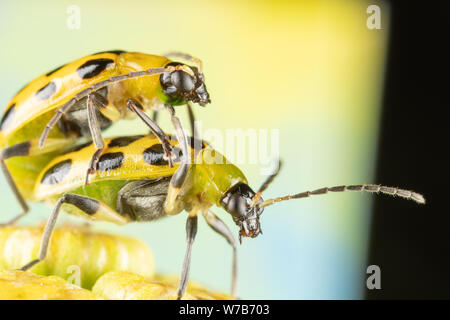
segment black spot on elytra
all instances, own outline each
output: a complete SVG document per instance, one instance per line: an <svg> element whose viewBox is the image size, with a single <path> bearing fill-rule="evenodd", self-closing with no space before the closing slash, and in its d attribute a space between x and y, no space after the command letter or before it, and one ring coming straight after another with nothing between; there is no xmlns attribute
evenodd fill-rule
<svg viewBox="0 0 450 320"><path fill-rule="evenodd" d="M142 138L144 136L140 135L139 135L137 136L119 137L112 140L110 142L108 145L108 147L123 147L127 146L135 141L136 141Z"/></svg>
<svg viewBox="0 0 450 320"><path fill-rule="evenodd" d="M145 162L151 165L168 165L168 161L166 157L165 158L165 153L162 144L155 144L148 148L143 152L143 157ZM180 149L176 147L175 146L172 150L172 157L174 157L173 163L174 162L179 162L181 158L182 153Z"/></svg>
<svg viewBox="0 0 450 320"><path fill-rule="evenodd" d="M40 89L36 92L36 97L41 100L46 100L50 98L56 91L57 88L55 83L53 82L49 82L49 83Z"/></svg>
<svg viewBox="0 0 450 320"><path fill-rule="evenodd" d="M62 65L54 69L46 74L46 76L51 76L51 75L65 66L67 65L65 64L63 65Z"/></svg>
<svg viewBox="0 0 450 320"><path fill-rule="evenodd" d="M123 53L127 52L123 50L112 50L108 51L103 51L92 54L95 55L105 53L117 54L118 55L122 53Z"/></svg>
<svg viewBox="0 0 450 320"><path fill-rule="evenodd" d="M15 111L15 103L14 103L10 105L4 114L0 122L0 130L3 130L9 126L14 117Z"/></svg>
<svg viewBox="0 0 450 320"><path fill-rule="evenodd" d="M116 169L120 167L121 166L124 159L124 154L121 152L117 152L113 153L107 153L102 155L99 160L97 164L97 170L100 171L106 171Z"/></svg>
<svg viewBox="0 0 450 320"><path fill-rule="evenodd" d="M101 59L96 59L90 60L86 62L77 69L77 72L81 79L88 79L96 76L106 69L115 62L111 59L99 58Z"/></svg>
<svg viewBox="0 0 450 320"><path fill-rule="evenodd" d="M7 148L2 151L2 159L6 159L17 156L24 156L28 155L31 147L31 142L29 141L24 141L26 142L19 143Z"/></svg>
<svg viewBox="0 0 450 320"><path fill-rule="evenodd" d="M72 161L71 159L68 159L58 163L46 171L41 181L42 185L43 184L51 185L60 183L71 169Z"/></svg>

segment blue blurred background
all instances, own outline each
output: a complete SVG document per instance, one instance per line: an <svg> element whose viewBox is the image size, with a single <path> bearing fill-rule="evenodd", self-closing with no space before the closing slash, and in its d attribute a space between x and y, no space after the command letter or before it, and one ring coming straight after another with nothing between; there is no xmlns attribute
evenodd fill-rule
<svg viewBox="0 0 450 320"><path fill-rule="evenodd" d="M213 103L205 108L196 106L195 112L205 130L214 129L224 133L228 129L279 129L279 153L284 162L283 170L265 194L265 198L335 185L373 183L389 23L389 7L381 2L381 30L369 30L366 25L368 1L336 1L200 1L63 1L1 1L0 6L0 39L2 46L0 53L0 104L6 107L16 91L33 78L63 64L90 53L113 49L159 54L175 50L191 53L203 60L207 86ZM270 299L359 299L364 297L372 195L347 193L330 195L284 203L267 208L261 220L264 235L254 239L245 239L239 248L240 268L239 293L242 298ZM133 224L123 227L98 223L93 228L140 237L154 249L157 272L175 274L180 273L185 247L185 213L151 224ZM200 219L199 230L194 249L191 278L211 288L228 292L231 274L231 248ZM0 199L4 208L1 213L2 221L17 214L19 207L2 178L0 184ZM142 123L134 120L119 123L106 132L108 136L148 132ZM239 164L255 190L264 179L260 170L263 164ZM51 210L43 204L33 204L30 214L21 223L31 224L43 221ZM80 10L80 28L71 29L67 25L73 15L73 4ZM215 208L215 212L238 234L231 218L222 210ZM161 114L163 128L170 132L171 127L166 114ZM185 110L178 109L178 113L187 126ZM227 156L227 149L218 148Z"/></svg>

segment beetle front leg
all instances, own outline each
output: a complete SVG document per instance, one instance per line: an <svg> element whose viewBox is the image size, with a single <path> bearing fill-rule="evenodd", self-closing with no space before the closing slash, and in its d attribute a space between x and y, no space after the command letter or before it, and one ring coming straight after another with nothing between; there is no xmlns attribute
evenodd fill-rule
<svg viewBox="0 0 450 320"><path fill-rule="evenodd" d="M105 204L95 199L88 197L75 194L64 194L58 201L53 209L45 227L41 242L38 258L24 265L20 270L25 271L31 268L36 264L45 259L47 254L52 234L55 228L56 222L63 204L69 204L74 206L86 214L93 217L100 218L106 221L110 221L119 224L124 224L129 222L129 218L121 216Z"/></svg>
<svg viewBox="0 0 450 320"><path fill-rule="evenodd" d="M171 115L171 119L174 126L176 130L177 139L182 151L181 163L179 167L172 177L170 183L166 200L164 204L164 208L167 214L176 214L182 210L180 201L177 200L178 195L184 182L185 181L190 167L191 161L190 149L188 147L187 139L178 117L175 116L175 112L172 106L168 105L164 105L169 111Z"/></svg>
<svg viewBox="0 0 450 320"><path fill-rule="evenodd" d="M180 300L184 294L187 286L189 275L192 248L195 238L197 231L197 215L189 216L186 223L187 247L183 263L182 276L181 274L180 282L177 294L177 299Z"/></svg>
<svg viewBox="0 0 450 320"><path fill-rule="evenodd" d="M141 119L151 130L155 134L157 138L161 143L164 151L169 163L170 167L173 167L172 150L172 146L169 141L170 139L158 125L151 119L146 115L141 104L133 99L128 99L126 103L128 108L137 114Z"/></svg>
<svg viewBox="0 0 450 320"><path fill-rule="evenodd" d="M85 184L88 185L89 183L89 175L94 174L96 170L96 166L105 147L105 143L102 135L100 125L97 118L96 113L96 107L103 104L103 97L95 93L93 93L87 96L87 105L88 121L91 135L95 146L97 150L92 157L89 163L89 166L86 173Z"/></svg>
<svg viewBox="0 0 450 320"><path fill-rule="evenodd" d="M202 213L208 225L216 232L220 235L231 245L233 250L232 269L231 297L237 298L237 279L238 275L237 254L237 249L236 242L231 232L225 223L220 219L219 219L212 211L208 210Z"/></svg>
<svg viewBox="0 0 450 320"><path fill-rule="evenodd" d="M192 138L197 139L199 138L199 136L195 126L195 116L191 105L188 101L186 105L187 106L187 110L190 124Z"/></svg>

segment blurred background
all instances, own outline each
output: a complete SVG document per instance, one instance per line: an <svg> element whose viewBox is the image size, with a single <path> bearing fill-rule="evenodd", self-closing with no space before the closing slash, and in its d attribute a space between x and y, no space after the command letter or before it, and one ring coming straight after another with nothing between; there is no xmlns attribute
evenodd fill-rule
<svg viewBox="0 0 450 320"><path fill-rule="evenodd" d="M215 130L224 134L229 129L279 130L279 154L285 162L281 174L264 194L265 198L342 184L380 183L426 192L412 177L412 164L404 161L399 164L389 157L403 140L402 135L393 140L383 132L380 119L390 118L390 113L382 111L386 83L390 83L387 65L392 5L387 2L346 0L294 1L201 1L70 1L2 1L0 5L0 70L0 105L6 107L15 92L32 79L61 65L91 53L114 49L159 54L175 50L187 52L203 59L205 79L213 103L204 108L195 105L196 117L202 121L202 131ZM404 232L413 232L407 226L375 220L373 237L370 243L372 216L404 214L414 211L424 219L425 208L412 202L380 196L381 200L374 205L375 196L369 194L345 193L287 202L266 208L261 220L264 235L254 239L245 239L239 249L239 296L249 299L356 299L381 297L390 287L383 277L412 266L402 263L402 248L392 254L398 264L391 264L384 254L391 244L383 237L386 229L391 241L398 244ZM101 223L93 225L95 229L134 236L145 240L154 250L157 272L179 274L185 249L185 225L186 213L154 223L132 224L122 227ZM213 289L229 292L231 272L231 248L201 220L192 258L191 278ZM1 220L7 220L20 210L5 181L0 179L0 196L2 204ZM119 122L106 132L107 136L148 132L141 122L133 120ZM247 162L238 164L255 190L264 179L261 168L268 164ZM371 264L380 265L382 277L382 290L366 293L366 267ZM31 212L21 223L32 224L44 221L51 209L41 203L31 205ZM369 29L367 20L373 13L366 10L375 3L380 10L381 29ZM237 233L237 228L225 211L215 208L215 212ZM161 126L168 131L172 130L167 114L161 112ZM409 282L396 283L393 275L391 287L409 288ZM186 111L180 107L177 112L187 126ZM227 156L225 146L211 142ZM79 11L79 26L72 20ZM401 153L407 156L412 149L404 148ZM397 165L395 172L389 171L391 164ZM391 297L402 297L401 289ZM391 101L393 109L402 106ZM64 217L62 221L81 221ZM399 122L408 120L407 113Z"/></svg>

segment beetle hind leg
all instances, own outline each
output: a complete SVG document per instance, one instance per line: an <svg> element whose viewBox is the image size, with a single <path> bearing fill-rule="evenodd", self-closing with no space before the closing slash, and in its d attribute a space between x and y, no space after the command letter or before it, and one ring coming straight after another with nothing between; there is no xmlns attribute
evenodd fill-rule
<svg viewBox="0 0 450 320"><path fill-rule="evenodd" d="M0 165L6 180L22 209L22 212L10 220L5 223L0 223L0 227L11 225L17 222L21 218L26 215L29 210L27 203L19 190L6 164L6 160L16 157L27 156L37 156L57 150L71 144L72 140L64 139L48 139L48 143L44 148L40 149L38 145L38 140L34 139L19 143L4 149L0 153Z"/></svg>
<svg viewBox="0 0 450 320"><path fill-rule="evenodd" d="M37 259L31 261L19 269L25 271L46 258L52 234L55 228L56 222L63 204L68 204L72 205L86 214L90 216L94 216L98 219L101 220L114 222L118 224L124 224L130 220L125 217L123 217L116 213L105 204L95 199L77 194L64 194L58 201L54 207L47 221L41 241L39 253Z"/></svg>
<svg viewBox="0 0 450 320"><path fill-rule="evenodd" d="M19 269L22 271L25 271L30 269L36 264L45 259L49 245L51 237L53 233L58 216L62 205L66 200L66 196L62 196L57 203L54 208L48 220L42 237L41 242L38 258L31 261Z"/></svg>
<svg viewBox="0 0 450 320"><path fill-rule="evenodd" d="M10 220L4 223L0 223L0 227L11 225L15 224L19 219L26 215L29 210L29 208L25 200L18 189L16 184L13 179L9 170L6 165L5 160L9 158L8 152L14 153L14 151L18 151L20 156L20 152L26 151L27 154L29 149L23 150L24 145L26 148L26 143L25 145L22 143L6 149L0 153L0 165L6 180L17 200L22 209L22 212L14 217Z"/></svg>

